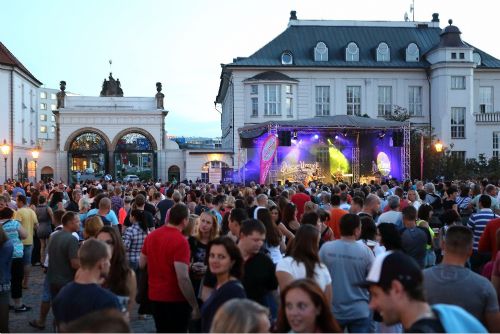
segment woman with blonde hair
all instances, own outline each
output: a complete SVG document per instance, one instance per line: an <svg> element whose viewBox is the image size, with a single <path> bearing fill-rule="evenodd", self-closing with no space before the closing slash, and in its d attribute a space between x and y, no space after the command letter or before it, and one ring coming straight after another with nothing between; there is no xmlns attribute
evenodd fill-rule
<svg viewBox="0 0 500 334"><path fill-rule="evenodd" d="M89 217L85 222L85 226L83 232L83 236L85 240L89 239L90 238L95 238L99 232L104 226L104 225L100 216L96 215L95 216Z"/></svg>
<svg viewBox="0 0 500 334"><path fill-rule="evenodd" d="M269 333L270 329L269 313L268 309L259 304L254 301L247 299L236 298L228 301L221 306L215 314L210 332L213 333Z"/></svg>

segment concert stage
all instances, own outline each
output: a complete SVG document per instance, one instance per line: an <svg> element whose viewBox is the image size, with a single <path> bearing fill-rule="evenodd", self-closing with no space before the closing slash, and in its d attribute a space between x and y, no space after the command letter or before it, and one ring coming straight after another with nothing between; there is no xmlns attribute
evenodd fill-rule
<svg viewBox="0 0 500 334"><path fill-rule="evenodd" d="M400 122L346 115L337 115L298 120L269 121L264 123L246 126L239 129L240 141L240 148L238 156L238 177L243 182L275 183L287 180L306 183L310 181L332 182L337 181L354 182L367 181L378 178L394 178L402 180L410 178L410 122Z"/></svg>

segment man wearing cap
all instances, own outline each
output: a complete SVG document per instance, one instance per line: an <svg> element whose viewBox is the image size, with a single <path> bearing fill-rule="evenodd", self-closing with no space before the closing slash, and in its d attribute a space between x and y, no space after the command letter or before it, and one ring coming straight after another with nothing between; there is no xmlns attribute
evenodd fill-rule
<svg viewBox="0 0 500 334"><path fill-rule="evenodd" d="M427 299L430 304L442 303L456 305L463 308L474 316L488 328L490 332L500 332L500 315L498 302L495 290L492 284L484 277L464 266L472 252L473 238L473 233L466 226L452 226L447 230L445 238L441 246L444 254L441 264L427 269L423 272L424 276L424 285L426 292Z"/></svg>
<svg viewBox="0 0 500 334"><path fill-rule="evenodd" d="M487 333L486 328L473 316L458 306L441 304L430 306L424 297L423 276L419 266L413 258L399 251L389 251L379 256L375 259L366 279L361 285L368 287L371 295L370 308L380 313L386 325L402 324L405 332L436 333L462 332Z"/></svg>

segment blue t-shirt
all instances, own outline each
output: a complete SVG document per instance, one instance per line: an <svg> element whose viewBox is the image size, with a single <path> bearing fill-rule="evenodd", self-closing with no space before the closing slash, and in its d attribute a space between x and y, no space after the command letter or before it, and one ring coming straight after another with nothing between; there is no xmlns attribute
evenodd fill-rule
<svg viewBox="0 0 500 334"><path fill-rule="evenodd" d="M118 225L119 223L116 215L114 211L113 210L109 210L111 211L105 216L104 216L110 223L111 221L111 225ZM88 218L95 215L98 215L98 209L92 209L88 211L86 218ZM103 223L105 223L104 221Z"/></svg>
<svg viewBox="0 0 500 334"><path fill-rule="evenodd" d="M52 309L55 318L58 323L66 323L77 319L92 312L108 309L116 309L120 311L122 310L118 298L111 292L95 284L83 284L71 282L64 286L53 301Z"/></svg>
<svg viewBox="0 0 500 334"><path fill-rule="evenodd" d="M19 230L21 226L20 222L16 220L11 219L6 221L3 224L2 222L3 228L9 238L12 242L14 247L14 251L12 257L15 258L22 258L23 256L23 245L19 235Z"/></svg>

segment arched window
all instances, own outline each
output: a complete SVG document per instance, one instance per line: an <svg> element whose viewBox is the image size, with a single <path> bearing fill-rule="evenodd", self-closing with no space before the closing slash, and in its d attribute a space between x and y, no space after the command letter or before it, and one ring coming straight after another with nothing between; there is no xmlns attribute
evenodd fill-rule
<svg viewBox="0 0 500 334"><path fill-rule="evenodd" d="M20 158L18 159L17 170L17 176L18 180L23 180L23 166L22 159Z"/></svg>
<svg viewBox="0 0 500 334"><path fill-rule="evenodd" d="M71 182L78 182L103 178L108 171L107 147L106 142L102 136L94 132L86 132L79 135L71 142L68 154L68 160Z"/></svg>
<svg viewBox="0 0 500 334"><path fill-rule="evenodd" d="M314 60L317 61L328 61L328 49L325 43L323 42L318 42L314 50Z"/></svg>
<svg viewBox="0 0 500 334"><path fill-rule="evenodd" d="M414 43L411 43L407 46L406 51L406 61L409 62L418 62L419 60L419 50L418 46Z"/></svg>
<svg viewBox="0 0 500 334"><path fill-rule="evenodd" d="M293 63L293 56L291 52L292 51L284 51L281 56L281 63L284 65L292 65Z"/></svg>
<svg viewBox="0 0 500 334"><path fill-rule="evenodd" d="M136 132L131 132L121 137L117 142L114 155L115 163L115 178L122 179L129 175L137 175L142 180L147 180L152 179L155 175L155 166L156 156L151 141L143 134Z"/></svg>
<svg viewBox="0 0 500 334"><path fill-rule="evenodd" d="M345 52L346 56L346 60L347 62L354 61L359 61L359 49L356 43L354 42L350 42L347 46Z"/></svg>
<svg viewBox="0 0 500 334"><path fill-rule="evenodd" d="M174 165L173 165L168 168L168 181L173 182L179 182L180 180L180 169L178 166Z"/></svg>
<svg viewBox="0 0 500 334"><path fill-rule="evenodd" d="M385 42L381 42L378 46L376 52L376 60L379 62L389 62L390 60L390 51L389 47Z"/></svg>
<svg viewBox="0 0 500 334"><path fill-rule="evenodd" d="M475 66L480 66L482 63L481 57L479 53L475 52L473 54L473 62L477 65Z"/></svg>

